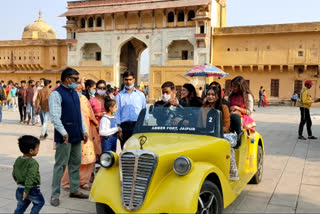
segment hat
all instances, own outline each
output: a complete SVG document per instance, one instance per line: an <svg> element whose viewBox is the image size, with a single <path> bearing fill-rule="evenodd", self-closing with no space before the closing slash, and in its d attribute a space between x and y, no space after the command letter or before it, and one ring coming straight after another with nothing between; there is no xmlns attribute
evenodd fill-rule
<svg viewBox="0 0 320 214"><path fill-rule="evenodd" d="M312 81L311 80L307 80L306 79L305 84L313 85Z"/></svg>

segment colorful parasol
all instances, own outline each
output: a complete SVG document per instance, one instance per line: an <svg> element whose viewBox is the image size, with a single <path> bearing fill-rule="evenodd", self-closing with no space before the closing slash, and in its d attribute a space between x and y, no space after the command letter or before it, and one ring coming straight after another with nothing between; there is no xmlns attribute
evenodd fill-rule
<svg viewBox="0 0 320 214"><path fill-rule="evenodd" d="M184 76L193 77L225 77L229 75L229 74L218 68L212 65L204 64L206 65L200 65L193 68L188 71Z"/></svg>

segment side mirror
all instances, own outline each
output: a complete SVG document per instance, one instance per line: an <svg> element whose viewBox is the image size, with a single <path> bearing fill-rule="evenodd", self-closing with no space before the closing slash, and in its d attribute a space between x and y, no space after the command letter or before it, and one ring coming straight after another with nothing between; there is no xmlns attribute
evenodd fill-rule
<svg viewBox="0 0 320 214"><path fill-rule="evenodd" d="M153 114L154 106L155 105L151 105L149 108L149 114Z"/></svg>

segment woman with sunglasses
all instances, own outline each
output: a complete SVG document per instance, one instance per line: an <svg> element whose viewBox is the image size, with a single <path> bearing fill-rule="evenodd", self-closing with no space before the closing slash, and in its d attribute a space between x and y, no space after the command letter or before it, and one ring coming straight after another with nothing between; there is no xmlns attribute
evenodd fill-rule
<svg viewBox="0 0 320 214"><path fill-rule="evenodd" d="M96 89L97 91L96 96L90 99L90 103L96 118L100 125L100 121L106 112L105 108L104 107L104 99L106 95L107 88L106 83L104 80L99 80L96 85Z"/></svg>

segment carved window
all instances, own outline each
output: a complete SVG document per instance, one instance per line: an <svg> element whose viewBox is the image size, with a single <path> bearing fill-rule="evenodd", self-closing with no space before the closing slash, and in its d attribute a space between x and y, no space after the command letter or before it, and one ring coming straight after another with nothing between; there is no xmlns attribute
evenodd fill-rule
<svg viewBox="0 0 320 214"><path fill-rule="evenodd" d="M303 80L295 80L294 83L294 91L299 95L301 91L303 86L302 81Z"/></svg>
<svg viewBox="0 0 320 214"><path fill-rule="evenodd" d="M91 28L92 28L94 24L94 20L91 16L88 21L88 27Z"/></svg>
<svg viewBox="0 0 320 214"><path fill-rule="evenodd" d="M193 18L195 18L195 12L192 10L188 12L188 21L192 21Z"/></svg>
<svg viewBox="0 0 320 214"><path fill-rule="evenodd" d="M96 22L96 26L99 27L103 26L102 25L102 21L101 17L98 17Z"/></svg>
<svg viewBox="0 0 320 214"><path fill-rule="evenodd" d="M279 79L271 79L271 96L274 97L279 97Z"/></svg>
<svg viewBox="0 0 320 214"><path fill-rule="evenodd" d="M168 23L174 22L174 13L173 12L169 12L168 15Z"/></svg>
<svg viewBox="0 0 320 214"><path fill-rule="evenodd" d="M184 22L184 12L182 11L181 10L178 14L178 22Z"/></svg>
<svg viewBox="0 0 320 214"><path fill-rule="evenodd" d="M81 28L85 28L85 22L86 22L84 18L82 18L81 21Z"/></svg>

